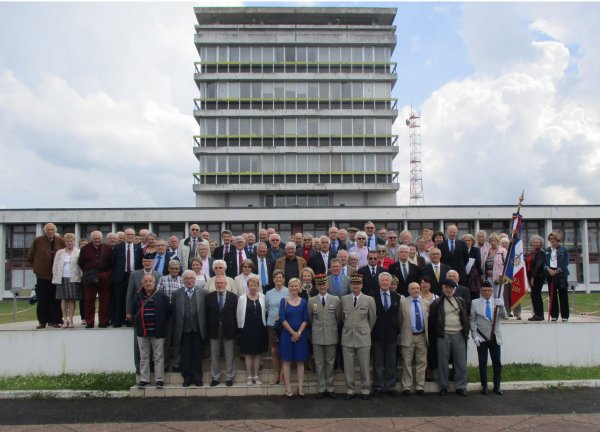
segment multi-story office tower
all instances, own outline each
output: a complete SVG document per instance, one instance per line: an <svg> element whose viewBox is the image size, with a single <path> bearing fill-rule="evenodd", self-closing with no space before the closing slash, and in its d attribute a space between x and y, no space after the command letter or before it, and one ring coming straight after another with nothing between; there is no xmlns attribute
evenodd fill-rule
<svg viewBox="0 0 600 432"><path fill-rule="evenodd" d="M398 150L391 126L397 116L396 100L391 98L391 90L396 81L395 64L390 61L396 42L393 21L397 10L377 8L201 8L194 8L197 20L195 39L200 61L196 62L195 80L199 90L199 97L195 99L194 115L199 125L199 134L194 137L194 152L199 161L199 170L195 175L196 206L201 207L235 207L352 206L395 205L398 185L392 162Z"/></svg>

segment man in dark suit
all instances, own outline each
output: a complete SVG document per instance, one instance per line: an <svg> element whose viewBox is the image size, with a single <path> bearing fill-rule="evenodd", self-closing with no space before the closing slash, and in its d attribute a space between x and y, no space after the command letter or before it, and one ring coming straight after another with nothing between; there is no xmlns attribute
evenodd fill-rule
<svg viewBox="0 0 600 432"><path fill-rule="evenodd" d="M373 373L374 377L373 384L374 388L373 395L375 397L380 395L384 392L393 396L397 396L396 385L397 353L397 341L399 330L399 318L400 296L389 290L392 282L392 277L390 273L384 272L378 276L380 289L374 293L374 297L376 308L377 319L372 330L373 357L374 361L373 368Z"/></svg>
<svg viewBox="0 0 600 432"><path fill-rule="evenodd" d="M376 251L368 251L368 264L365 266L359 268L358 271L363 277L363 282L362 293L372 296L379 291L379 278L378 280L380 274L386 272L385 268L377 265L378 258Z"/></svg>
<svg viewBox="0 0 600 432"><path fill-rule="evenodd" d="M193 383L197 386L202 386L202 370L203 346L207 336L206 313L205 301L207 292L203 289L195 289L196 275L192 270L185 270L182 276L184 287L173 292L171 300L172 314L174 322L173 329L173 341L180 346L180 363L184 387L188 387Z"/></svg>
<svg viewBox="0 0 600 432"><path fill-rule="evenodd" d="M345 241L341 242L338 237L338 233L339 231L337 227L333 226L331 227L330 227L328 231L328 235L330 240L330 251L336 253L336 255L338 251L342 249L347 249L347 247Z"/></svg>
<svg viewBox="0 0 600 432"><path fill-rule="evenodd" d="M253 260L256 269L257 264L255 255L248 252L245 250L246 243L245 239L241 236L236 236L234 242L234 246L228 254L224 258L227 264L227 276L234 278L242 273L242 263L247 259Z"/></svg>
<svg viewBox="0 0 600 432"><path fill-rule="evenodd" d="M274 262L268 256L268 248L265 242L259 242L257 245L257 269L256 273L260 278L263 291L264 294L273 287L272 277L274 269Z"/></svg>
<svg viewBox="0 0 600 432"><path fill-rule="evenodd" d="M452 268L440 262L441 256L441 251L437 248L432 248L429 253L430 263L425 266L421 271L421 275L429 277L431 284L431 292L439 296L442 295L441 281L445 279L447 272Z"/></svg>
<svg viewBox="0 0 600 432"><path fill-rule="evenodd" d="M167 245L165 241L161 239L155 241L156 248L156 252L154 260L153 270L154 270L160 273L164 276L169 274L169 268L168 263L171 257L167 253Z"/></svg>
<svg viewBox="0 0 600 432"><path fill-rule="evenodd" d="M223 244L217 247L214 251L212 255L213 259L225 259L225 257L230 251L234 249L232 244L233 236L230 230L223 230L221 233L221 237Z"/></svg>
<svg viewBox="0 0 600 432"><path fill-rule="evenodd" d="M315 274L327 274L329 267L331 259L335 258L338 255L336 253L330 252L330 241L329 237L325 236L321 236L319 240L319 251L313 252L309 259L308 266L312 268Z"/></svg>
<svg viewBox="0 0 600 432"><path fill-rule="evenodd" d="M236 334L237 326L236 312L237 308L238 298L236 294L226 290L227 282L224 276L216 276L215 281L216 291L209 293L206 298L206 307L208 334L210 339L211 359L211 386L217 386L220 382L221 371L220 364L220 352L222 343L225 356L225 378L227 386L232 386L235 374L234 361L234 343Z"/></svg>
<svg viewBox="0 0 600 432"><path fill-rule="evenodd" d="M405 297L409 296L408 287L411 282L419 282L421 275L421 269L416 265L410 262L409 261L409 247L406 245L400 245L398 248L398 254L399 260L389 267L389 273L397 277L399 282L397 290L398 293Z"/></svg>
<svg viewBox="0 0 600 432"><path fill-rule="evenodd" d="M364 229L367 235L367 241L365 245L367 246L369 250L373 250L376 251L378 245L385 245L386 240L377 237L375 230L375 224L371 221L369 221L364 224Z"/></svg>
<svg viewBox="0 0 600 432"><path fill-rule="evenodd" d="M469 252L466 244L464 241L457 239L458 229L456 225L450 225L447 229L447 240L437 245L440 250L442 255L441 260L442 263L448 265L459 273L460 285L467 286L466 265L468 261Z"/></svg>
<svg viewBox="0 0 600 432"><path fill-rule="evenodd" d="M134 244L135 232L132 228L125 229L125 237L124 242L120 243L115 246L111 255L112 283L112 289L110 297L110 305L109 309L112 326L116 328L121 327L125 321L126 317L126 294L130 276L134 271L142 268L142 251L139 245Z"/></svg>

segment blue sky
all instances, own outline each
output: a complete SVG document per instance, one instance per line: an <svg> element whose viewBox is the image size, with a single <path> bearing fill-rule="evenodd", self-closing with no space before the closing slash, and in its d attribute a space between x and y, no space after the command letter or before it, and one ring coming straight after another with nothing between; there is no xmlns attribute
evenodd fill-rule
<svg viewBox="0 0 600 432"><path fill-rule="evenodd" d="M398 62L398 80L393 96L399 98L399 117L394 129L400 136L400 152L393 165L400 173L399 205L408 205L409 185L408 132L404 124L411 103L422 115L423 179L426 204L513 204L521 190L526 189L526 202L533 204L599 204L600 189L595 186L600 166L600 60L600 3L440 3L418 2L291 3L231 1L230 5L382 6L398 8L396 20L398 42L393 60ZM194 206L191 173L198 169L192 150L192 135L198 131L192 115L192 99L197 95L192 73L197 54L193 45L194 21L193 7L203 3L0 3L0 151L3 155L0 173L0 208L54 207Z"/></svg>

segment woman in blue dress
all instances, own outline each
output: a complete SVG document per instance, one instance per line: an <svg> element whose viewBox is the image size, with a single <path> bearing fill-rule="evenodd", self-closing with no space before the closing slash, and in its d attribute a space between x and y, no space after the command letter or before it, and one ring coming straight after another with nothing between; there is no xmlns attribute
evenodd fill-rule
<svg viewBox="0 0 600 432"><path fill-rule="evenodd" d="M280 301L280 307L279 316L282 321L283 330L282 328L279 344L279 355L281 360L283 360L283 369L286 392L286 396L290 399L294 397L291 388L291 363L296 362L298 385L298 389L297 394L300 399L304 397L303 387L304 371L304 363L310 358L307 334L304 332L309 320L307 306L307 301L299 296L301 281L297 278L292 278L288 283L289 295Z"/></svg>

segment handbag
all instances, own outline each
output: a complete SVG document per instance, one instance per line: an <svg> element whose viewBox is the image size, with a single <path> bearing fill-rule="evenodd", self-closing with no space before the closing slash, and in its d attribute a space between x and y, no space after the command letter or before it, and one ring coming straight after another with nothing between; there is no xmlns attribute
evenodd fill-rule
<svg viewBox="0 0 600 432"><path fill-rule="evenodd" d="M96 269L91 269L84 272L83 271L82 279L83 283L87 285L98 285L99 281L97 271Z"/></svg>

